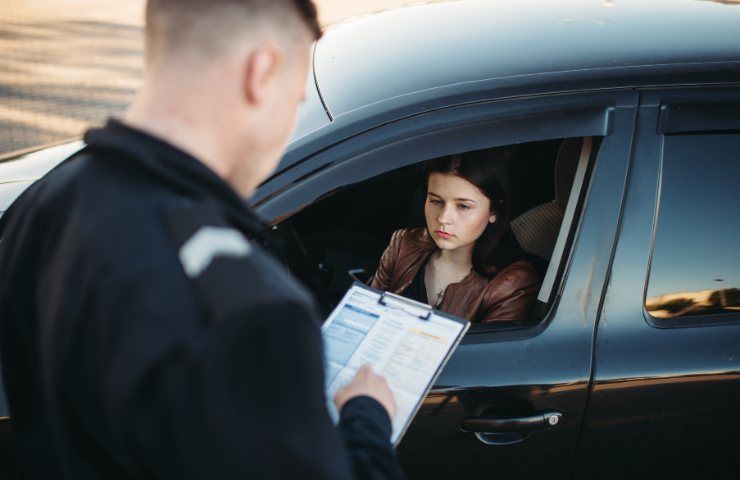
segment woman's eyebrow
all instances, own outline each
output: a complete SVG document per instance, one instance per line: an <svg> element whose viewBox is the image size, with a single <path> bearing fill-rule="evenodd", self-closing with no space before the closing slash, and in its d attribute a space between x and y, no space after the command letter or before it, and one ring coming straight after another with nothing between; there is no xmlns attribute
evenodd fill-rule
<svg viewBox="0 0 740 480"><path fill-rule="evenodd" d="M476 204L480 203L472 199L461 197L457 197L459 198L454 198L455 202L456 201L470 202ZM434 193L435 192L428 191L427 194L436 197L440 199L442 199L443 198L439 195Z"/></svg>

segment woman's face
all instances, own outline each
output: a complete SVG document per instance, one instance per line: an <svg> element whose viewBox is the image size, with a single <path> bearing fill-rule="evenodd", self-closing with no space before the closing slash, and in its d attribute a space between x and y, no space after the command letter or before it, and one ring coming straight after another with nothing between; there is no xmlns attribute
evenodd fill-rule
<svg viewBox="0 0 740 480"><path fill-rule="evenodd" d="M481 236L489 222L495 221L496 217L490 210L490 200L474 185L468 181L455 175L439 173L429 174L428 185L428 192L425 205L425 217L428 230L439 249L454 250L462 247L471 246Z"/></svg>

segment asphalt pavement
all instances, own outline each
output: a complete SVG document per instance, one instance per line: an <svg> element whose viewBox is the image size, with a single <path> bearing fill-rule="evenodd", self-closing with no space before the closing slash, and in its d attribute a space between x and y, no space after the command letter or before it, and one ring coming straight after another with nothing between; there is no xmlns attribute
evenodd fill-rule
<svg viewBox="0 0 740 480"><path fill-rule="evenodd" d="M79 136L90 126L101 124L107 117L120 115L139 87L143 72L143 18L144 0L0 0L0 155L10 152ZM396 0L316 0L322 25L330 25L351 17L403 4L427 2Z"/></svg>
<svg viewBox="0 0 740 480"><path fill-rule="evenodd" d="M108 116L120 114L139 86L143 70L142 59L142 24L143 0L96 1L52 0L3 0L0 4L0 154L80 135L88 126L101 123Z"/></svg>

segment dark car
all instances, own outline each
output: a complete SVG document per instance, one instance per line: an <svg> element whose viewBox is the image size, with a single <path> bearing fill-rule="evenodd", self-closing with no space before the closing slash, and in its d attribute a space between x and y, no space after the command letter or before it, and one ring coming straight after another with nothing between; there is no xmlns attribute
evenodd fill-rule
<svg viewBox="0 0 740 480"><path fill-rule="evenodd" d="M584 2L457 1L418 5L369 16L329 29L314 50L314 76L295 136L277 171L258 190L251 203L271 224L269 247L314 293L328 313L355 277L365 279L373 272L393 230L422 224L422 168L425 161L450 154L487 155L495 148L509 147L515 214L509 237L538 260L542 283L534 313L527 320L473 325L429 394L398 450L408 478L617 478L622 479L739 478L740 470L735 456L740 446L740 153L740 5L732 1ZM67 144L0 164L0 211L33 180L81 145ZM2 432L3 479L19 476L6 417Z"/></svg>

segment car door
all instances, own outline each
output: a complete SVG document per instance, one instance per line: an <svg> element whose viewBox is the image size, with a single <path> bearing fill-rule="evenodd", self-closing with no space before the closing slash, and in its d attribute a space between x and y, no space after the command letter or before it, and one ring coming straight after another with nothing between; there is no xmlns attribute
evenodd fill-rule
<svg viewBox="0 0 740 480"><path fill-rule="evenodd" d="M535 478L546 473L550 479L569 477L586 402L590 377L594 328L616 233L635 117L636 94L632 91L617 92L559 95L466 105L420 115L366 132L309 158L282 178L276 177L264 187L275 194L264 196L257 206L261 214L275 222L287 219L341 188L402 166L444 155L496 146L548 139L591 136L595 139L592 154L584 157L583 181L571 193L573 221L561 230L561 252L551 264L544 282L550 286L541 297L546 311L540 321L523 327L503 330L474 325L428 395L399 448L399 457L409 478L440 477L488 478L495 474L513 478Z"/></svg>
<svg viewBox="0 0 740 480"><path fill-rule="evenodd" d="M740 403L740 160L740 88L698 88L643 92L634 154L621 229L596 340L593 385L577 461L576 478L629 478L633 479L738 478L740 471L736 459L740 436L737 407Z"/></svg>
<svg viewBox="0 0 740 480"><path fill-rule="evenodd" d="M11 425L7 404L2 387L0 385L0 478L10 480L18 480L22 478L20 460L12 434Z"/></svg>

